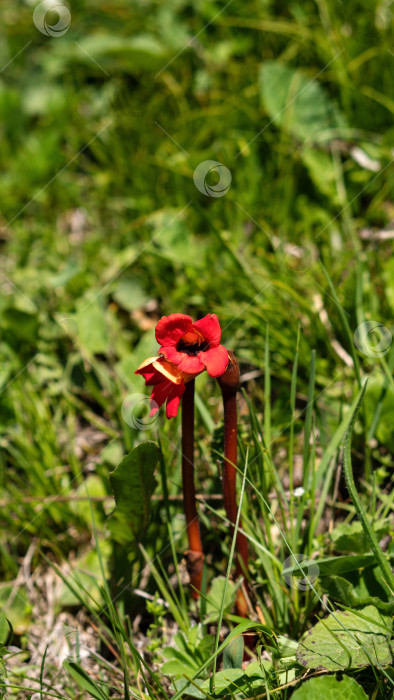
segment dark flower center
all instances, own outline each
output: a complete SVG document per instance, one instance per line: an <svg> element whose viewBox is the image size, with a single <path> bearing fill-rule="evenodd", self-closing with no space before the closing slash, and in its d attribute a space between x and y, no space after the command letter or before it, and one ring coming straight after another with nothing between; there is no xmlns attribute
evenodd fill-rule
<svg viewBox="0 0 394 700"><path fill-rule="evenodd" d="M209 342L205 341L201 343L188 344L181 339L178 343L176 347L177 351L184 353L190 356L197 356L198 353L203 352L209 349Z"/></svg>

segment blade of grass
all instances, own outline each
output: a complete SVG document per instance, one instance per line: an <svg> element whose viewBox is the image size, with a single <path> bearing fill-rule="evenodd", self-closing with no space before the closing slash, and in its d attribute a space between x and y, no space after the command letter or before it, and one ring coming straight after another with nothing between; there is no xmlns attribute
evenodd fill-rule
<svg viewBox="0 0 394 700"><path fill-rule="evenodd" d="M268 323L266 327L265 350L264 373L264 434L265 442L269 450L271 443L271 388L270 365L269 336L269 327Z"/></svg>
<svg viewBox="0 0 394 700"><path fill-rule="evenodd" d="M296 393L298 364L299 350L300 332L300 328L298 327L296 350L294 361L291 381L290 398L291 421L290 428L288 455L290 501L289 505L290 513L290 527L295 535L295 529L293 529L294 513L294 434L295 412ZM293 546L296 547L295 542L293 542Z"/></svg>
<svg viewBox="0 0 394 700"><path fill-rule="evenodd" d="M308 390L307 408L306 413L304 427L303 467L303 487L305 491L309 488L309 476L310 454L310 441L311 433L314 402L315 378L316 352L314 349L311 354L310 370L310 374Z"/></svg>
<svg viewBox="0 0 394 700"><path fill-rule="evenodd" d="M181 607L184 612L188 610L183 586L181 580L179 570L178 561L176 553L175 544L171 528L170 508L168 495L167 478L163 454L161 448L160 439L159 444L161 452L160 467L161 478L165 510L166 512L166 521L172 556L177 578L179 593L180 591L181 603Z"/></svg>
<svg viewBox="0 0 394 700"><path fill-rule="evenodd" d="M303 481L302 483L304 491L300 501L297 513L297 518L294 537L295 549L300 537L301 525L305 510L307 493L309 487L310 441L312 421L312 417L314 402L315 376L315 363L316 353L314 349L311 354L310 371L307 406L304 427L303 469Z"/></svg>
<svg viewBox="0 0 394 700"><path fill-rule="evenodd" d="M352 433L356 419L360 409L367 385L367 380L358 395L356 407L351 416L346 433L344 443L344 471L347 487L357 514L372 550L380 567L385 581L393 596L394 594L394 577L389 564L380 547L375 533L368 520L355 486L352 469L351 456L351 441Z"/></svg>
<svg viewBox="0 0 394 700"><path fill-rule="evenodd" d="M361 376L359 360L353 340L353 336L345 313L336 293L332 280L322 262L320 260L320 265L328 283L330 291L336 306L343 329L348 341L348 347L353 360L357 381L360 388L361 386Z"/></svg>
<svg viewBox="0 0 394 700"><path fill-rule="evenodd" d="M139 547L145 560L151 571L156 583L160 590L163 597L168 604L174 618L182 630L187 634L188 626L185 621L183 614L179 611L177 602L175 602L166 585L142 544L140 542Z"/></svg>

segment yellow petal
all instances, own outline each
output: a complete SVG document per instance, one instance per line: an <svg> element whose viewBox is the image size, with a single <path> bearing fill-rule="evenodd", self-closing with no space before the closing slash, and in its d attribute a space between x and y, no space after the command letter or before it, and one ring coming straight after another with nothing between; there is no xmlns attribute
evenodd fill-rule
<svg viewBox="0 0 394 700"><path fill-rule="evenodd" d="M154 356L156 357L150 357L143 361L137 369L136 371L138 371L144 368L150 364L153 364L153 362L159 359L159 356Z"/></svg>
<svg viewBox="0 0 394 700"><path fill-rule="evenodd" d="M183 374L176 365L163 358L155 358L155 361L153 361L153 367L165 377L175 384L179 384L182 382Z"/></svg>

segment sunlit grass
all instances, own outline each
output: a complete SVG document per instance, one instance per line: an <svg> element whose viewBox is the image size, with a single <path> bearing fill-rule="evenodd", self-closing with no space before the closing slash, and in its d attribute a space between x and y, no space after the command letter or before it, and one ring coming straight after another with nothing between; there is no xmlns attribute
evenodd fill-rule
<svg viewBox="0 0 394 700"><path fill-rule="evenodd" d="M187 545L181 506L180 422L158 419L139 430L125 421L124 400L145 391L133 370L155 351L153 328L161 315L180 310L196 318L212 311L220 317L225 346L234 349L241 366L239 450L239 488L247 465L241 527L250 543L251 620L256 626L254 652L266 664L263 694L289 698L297 667L285 668L282 635L297 643L328 607L374 605L388 619L391 595L361 530L341 472L343 439L355 399L366 377L370 379L353 434L353 471L361 503L388 553L392 507L389 477L393 464L393 334L392 187L391 11L388 3L299 3L286 8L254 2L206 3L139 2L132 5L121 0L114 3L72 3L70 28L61 37L46 36L32 23L33 6L19 2L3 10L4 43L0 56L1 165L2 169L0 348L1 605L14 627L14 662L5 658L9 676L9 698L24 698L27 686L44 697L91 697L172 697L174 678L162 673L163 648L184 644L183 653L198 658L193 668L199 684L210 681L217 651L238 622L230 605L235 593L227 571L229 605L209 597L211 589L222 594L231 548L230 530L221 501L222 417L219 392L208 376L197 379L196 473L203 535L207 554L206 595L197 605L189 600L182 555ZM163 456L144 541L132 541L111 516L114 504L108 476L126 453L145 440L159 441ZM45 575L54 569L64 582L49 606L52 616L87 614L97 639L95 672L79 657L57 686L50 641L39 662L32 651ZM221 162L231 173L231 185L222 196L206 196L192 181L197 165L209 160ZM303 590L283 577L283 564L295 552L318 562L320 574L313 587ZM371 697L391 697L386 672L375 667L356 676ZM214 648L218 609L224 619ZM216 697L211 686L202 697ZM376 329L365 335L366 322Z"/></svg>

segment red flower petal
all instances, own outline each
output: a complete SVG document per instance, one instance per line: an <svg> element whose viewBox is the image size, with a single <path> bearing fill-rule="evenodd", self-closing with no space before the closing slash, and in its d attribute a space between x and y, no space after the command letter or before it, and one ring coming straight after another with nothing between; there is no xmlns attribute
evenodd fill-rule
<svg viewBox="0 0 394 700"><path fill-rule="evenodd" d="M157 342L162 346L166 347L169 346L175 346L185 333L192 330L192 320L190 316L178 313L174 313L167 317L163 316L156 326L155 333Z"/></svg>
<svg viewBox="0 0 394 700"><path fill-rule="evenodd" d="M190 356L186 354L183 354L181 362L178 365L178 369L189 374L194 375L201 373L206 368L201 360L204 353L200 353L198 356Z"/></svg>
<svg viewBox="0 0 394 700"><path fill-rule="evenodd" d="M210 345L210 349L217 347L219 345L221 337L221 330L219 322L216 314L208 314L203 318L193 323L193 327L198 330L198 331Z"/></svg>
<svg viewBox="0 0 394 700"><path fill-rule="evenodd" d="M151 357L144 360L135 372L135 374L139 374L143 376L146 382L150 381L156 374L156 370L153 366L153 362L160 358L156 355L155 357Z"/></svg>
<svg viewBox="0 0 394 700"><path fill-rule="evenodd" d="M227 351L225 347L221 345L218 346L200 354L200 357L206 368L210 376L215 377L221 376L226 370L229 360Z"/></svg>
<svg viewBox="0 0 394 700"><path fill-rule="evenodd" d="M182 384L173 386L169 395L166 406L166 416L168 419L176 417L178 410L181 398L185 390L185 385L182 381Z"/></svg>
<svg viewBox="0 0 394 700"><path fill-rule="evenodd" d="M152 392L151 397L151 411L150 416L154 415L167 399L172 389L175 385L165 379L160 383L155 385Z"/></svg>
<svg viewBox="0 0 394 700"><path fill-rule="evenodd" d="M149 378L145 377L146 382L146 386L152 386L158 384L162 382L164 378L162 374L156 371L155 370L155 374Z"/></svg>
<svg viewBox="0 0 394 700"><path fill-rule="evenodd" d="M174 346L163 346L159 348L159 353L164 354L165 358L176 365L180 363L184 356L184 353L178 352Z"/></svg>
<svg viewBox="0 0 394 700"><path fill-rule="evenodd" d="M142 363L135 373L143 376L147 385L149 386L157 384L165 380L169 380L175 383L180 383L181 379L181 374L176 365L170 363L163 357L158 356L149 358Z"/></svg>
<svg viewBox="0 0 394 700"><path fill-rule="evenodd" d="M153 368L152 363L145 368L140 370L136 370L134 374L139 374L143 376L146 382L147 382L153 378L159 372Z"/></svg>
<svg viewBox="0 0 394 700"><path fill-rule="evenodd" d="M157 403L151 397L150 402L150 406L151 410L149 416L150 417L154 416L157 412L159 409L159 407Z"/></svg>
<svg viewBox="0 0 394 700"><path fill-rule="evenodd" d="M151 386L163 382L164 379L163 374L158 371L153 365L153 363L141 369L135 371L135 373L143 376L145 380L147 386Z"/></svg>
<svg viewBox="0 0 394 700"><path fill-rule="evenodd" d="M168 380L172 383L176 384L180 384L182 380L182 373L179 369L178 366L171 362L169 362L165 357L160 357L157 361L153 362L153 367L161 374L164 379Z"/></svg>

